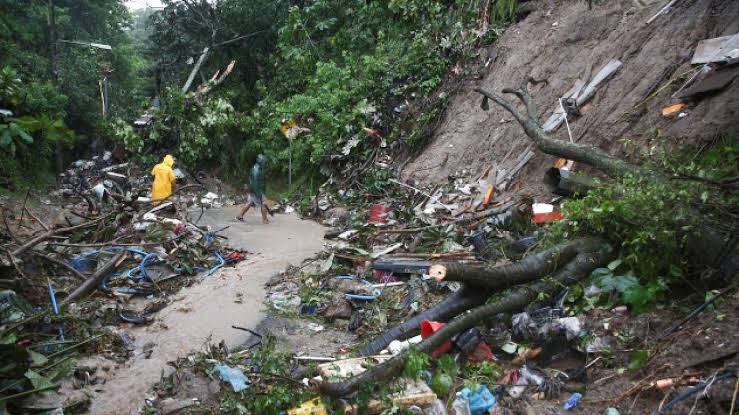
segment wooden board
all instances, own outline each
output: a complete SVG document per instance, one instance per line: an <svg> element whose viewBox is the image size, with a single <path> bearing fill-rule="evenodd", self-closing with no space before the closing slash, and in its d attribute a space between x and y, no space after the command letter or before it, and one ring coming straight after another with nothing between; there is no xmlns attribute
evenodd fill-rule
<svg viewBox="0 0 739 415"><path fill-rule="evenodd" d="M691 64L701 64L724 61L727 60L727 56L732 55L732 51L739 49L739 32L737 34L710 39L703 40L698 43L696 50L691 60Z"/></svg>

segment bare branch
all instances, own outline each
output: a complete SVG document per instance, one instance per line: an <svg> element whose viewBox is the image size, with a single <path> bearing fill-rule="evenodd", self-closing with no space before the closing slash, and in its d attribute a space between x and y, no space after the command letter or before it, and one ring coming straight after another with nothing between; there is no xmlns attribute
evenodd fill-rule
<svg viewBox="0 0 739 415"><path fill-rule="evenodd" d="M548 154L591 165L611 176L621 176L630 172L641 173L639 168L619 158L612 156L596 146L574 143L555 139L544 132L537 120L530 115L524 114L515 107L511 102L496 94L479 87L473 90L492 100L505 109L517 120L527 134L542 152ZM526 104L529 113L537 113L527 87L517 90L508 89L504 90L517 96Z"/></svg>

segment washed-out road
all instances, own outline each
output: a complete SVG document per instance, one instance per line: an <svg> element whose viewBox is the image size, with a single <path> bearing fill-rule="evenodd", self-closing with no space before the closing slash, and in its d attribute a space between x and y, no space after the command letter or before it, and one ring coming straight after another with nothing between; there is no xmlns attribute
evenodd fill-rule
<svg viewBox="0 0 739 415"><path fill-rule="evenodd" d="M105 385L96 385L88 411L92 414L121 415L135 414L143 402L151 385L158 381L168 362L203 348L209 342L216 344L223 340L229 348L241 345L251 336L244 331L233 329L232 325L255 328L265 316L263 302L265 294L264 284L270 277L290 264L298 264L320 250L325 229L314 222L301 219L294 215L275 215L271 224L263 225L256 212L250 210L245 223L234 221L238 207L207 210L200 223L211 225L213 229L231 226L221 233L232 247L249 251L248 257L234 268L224 268L201 282L185 288L175 295L176 300L156 314L154 324L132 328L136 349L133 357L123 364L109 370ZM141 351L146 344L155 345L148 359Z"/></svg>

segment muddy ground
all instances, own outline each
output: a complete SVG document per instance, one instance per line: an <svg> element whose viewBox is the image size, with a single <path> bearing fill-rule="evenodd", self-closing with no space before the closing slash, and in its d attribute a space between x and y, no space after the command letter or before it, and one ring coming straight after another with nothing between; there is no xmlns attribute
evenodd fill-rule
<svg viewBox="0 0 739 415"><path fill-rule="evenodd" d="M290 264L296 264L317 252L322 246L323 227L311 221L304 221L293 215L277 215L269 225L262 225L255 211L247 214L246 223L235 222L237 207L208 210L201 221L216 229L231 226L223 232L232 247L250 252L246 259L234 268L223 269L203 281L179 291L168 306L156 314L155 321L147 326L135 327L131 331L135 338L134 357L122 364L98 362L96 358L91 363L96 365L105 363L105 384L93 386L89 414L134 415L142 405L150 387L159 380L161 375L169 372L168 362L202 349L206 344L224 342L229 349L245 344L251 336L248 332L231 328L235 325L254 329L265 318L263 301L265 293L264 282Z"/></svg>

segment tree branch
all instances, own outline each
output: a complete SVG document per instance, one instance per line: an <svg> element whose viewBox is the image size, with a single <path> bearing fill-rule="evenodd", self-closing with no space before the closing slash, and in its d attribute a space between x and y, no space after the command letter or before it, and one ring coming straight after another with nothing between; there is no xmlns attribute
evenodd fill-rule
<svg viewBox="0 0 739 415"><path fill-rule="evenodd" d="M544 132L537 119L533 117L537 111L526 85L531 80L527 79L518 90L506 89L502 92L514 94L526 104L528 114L524 114L515 107L511 102L496 94L479 87L473 90L492 100L510 113L523 128L527 135L537 146L544 153L591 165L612 177L622 176L630 172L641 173L639 168L619 158L610 155L596 146L568 142L555 139Z"/></svg>
<svg viewBox="0 0 739 415"><path fill-rule="evenodd" d="M446 325L416 346L422 352L430 353L456 334L472 327L491 317L501 313L517 312L533 301L542 293L553 294L564 285L570 285L587 277L593 269L606 264L611 255L610 246L605 242L596 238L580 240L580 253L564 267L554 274L554 278L539 282L519 288L495 303L479 306ZM330 396L338 397L347 395L357 390L361 384L385 380L399 373L403 367L409 351L405 350L392 358L367 370L361 374L341 382L335 383L324 381L320 386L321 392Z"/></svg>

